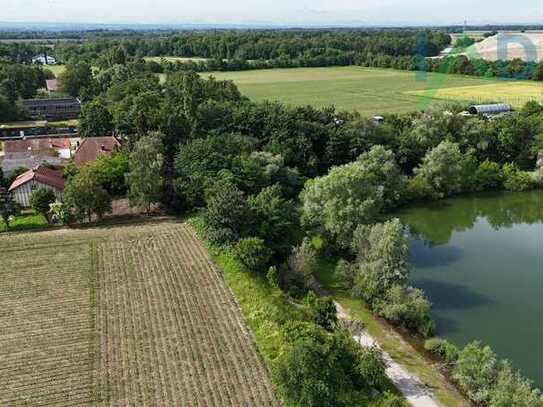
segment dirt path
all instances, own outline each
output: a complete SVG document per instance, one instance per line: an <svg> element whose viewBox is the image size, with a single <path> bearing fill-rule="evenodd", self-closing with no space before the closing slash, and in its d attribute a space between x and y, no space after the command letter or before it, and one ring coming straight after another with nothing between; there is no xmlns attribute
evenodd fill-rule
<svg viewBox="0 0 543 407"><path fill-rule="evenodd" d="M434 400L421 381L415 376L406 371L402 366L394 361L387 352L382 351L382 355L386 366L386 374L396 387L399 389L410 404L415 407L439 407L439 404ZM361 345L367 347L375 346L380 348L377 342L362 329L353 332L353 338ZM351 320L350 316L342 306L338 302L334 302L338 313L338 318L345 320Z"/></svg>
<svg viewBox="0 0 543 407"><path fill-rule="evenodd" d="M353 333L353 339L358 343L363 346L369 347L374 346L378 348L382 351L382 356L386 366L386 375L401 392L410 404L415 407L440 407L439 403L433 399L431 394L417 376L410 373L401 365L393 360L388 353L382 350L379 345L364 329L356 329ZM342 320L351 321L352 319L346 310L336 301L334 301L337 311L338 318ZM320 296L330 296L330 293L323 289L315 279L311 284L313 290Z"/></svg>

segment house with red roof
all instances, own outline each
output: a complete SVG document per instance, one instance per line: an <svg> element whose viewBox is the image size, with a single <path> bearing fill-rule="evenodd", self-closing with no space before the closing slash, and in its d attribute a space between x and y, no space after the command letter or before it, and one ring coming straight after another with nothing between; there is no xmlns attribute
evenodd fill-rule
<svg viewBox="0 0 543 407"><path fill-rule="evenodd" d="M74 163L77 168L81 167L85 164L96 160L102 156L110 156L114 151L118 151L120 149L121 145L117 139L113 136L105 136L101 137L93 137L83 138L79 146L74 154Z"/></svg>
<svg viewBox="0 0 543 407"><path fill-rule="evenodd" d="M45 188L53 191L57 200L62 201L65 185L65 183L62 172L48 168L44 166L38 166L22 174L16 178L10 186L9 191L16 202L23 207L31 207L31 198L34 191L40 188Z"/></svg>

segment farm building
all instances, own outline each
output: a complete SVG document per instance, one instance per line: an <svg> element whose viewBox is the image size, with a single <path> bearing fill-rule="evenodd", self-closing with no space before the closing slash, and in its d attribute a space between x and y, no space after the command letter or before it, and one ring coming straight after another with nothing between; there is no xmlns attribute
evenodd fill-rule
<svg viewBox="0 0 543 407"><path fill-rule="evenodd" d="M33 168L45 162L53 165L62 166L67 164L72 156L72 151L76 148L79 138L40 138L13 140L8 140L3 142L4 147L0 157L0 165L6 175L10 174L15 168L20 167Z"/></svg>
<svg viewBox="0 0 543 407"><path fill-rule="evenodd" d="M38 166L22 174L14 180L8 191L12 194L14 200L20 205L24 207L29 207L30 205L32 195L35 190L41 188L46 188L52 190L59 201L62 201L64 189L64 180L61 171L52 170L44 166Z"/></svg>
<svg viewBox="0 0 543 407"><path fill-rule="evenodd" d="M105 155L109 156L115 151L119 150L121 145L117 139L113 136L105 136L103 137L91 137L82 139L82 140L74 155L74 164L79 168L85 164L94 161L100 157Z"/></svg>
<svg viewBox="0 0 543 407"><path fill-rule="evenodd" d="M52 120L69 120L78 118L81 110L81 104L79 100L75 98L67 97L65 98L54 98L32 99L23 100L23 107L30 117L35 120L39 119Z"/></svg>
<svg viewBox="0 0 543 407"><path fill-rule="evenodd" d="M474 105L469 107L468 112L472 115L476 115L480 114L486 117L491 117L499 115L506 114L512 112L512 108L510 104L501 103L497 104Z"/></svg>

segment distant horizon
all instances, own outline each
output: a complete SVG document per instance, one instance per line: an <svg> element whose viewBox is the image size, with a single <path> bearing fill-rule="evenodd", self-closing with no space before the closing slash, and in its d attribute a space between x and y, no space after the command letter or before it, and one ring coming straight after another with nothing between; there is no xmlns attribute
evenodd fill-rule
<svg viewBox="0 0 543 407"><path fill-rule="evenodd" d="M106 28L160 28L164 29L199 28L219 29L224 28L257 28L324 28L372 28L433 28L456 27L461 28L465 24L457 23L423 24L412 22L391 22L387 24L359 22L355 21L310 21L303 23L288 22L260 21L218 22L193 21L181 22L154 22L110 21L106 22L90 21L18 21L0 20L0 29L13 28L23 31L30 31L37 28L46 29L55 29L85 27L90 30L101 27ZM467 28L474 27L514 27L523 26L543 27L543 23L513 22L506 23L500 22L468 23Z"/></svg>
<svg viewBox="0 0 543 407"><path fill-rule="evenodd" d="M469 25L512 25L541 24L543 20L543 8L540 0L520 0L513 2L502 0L458 0L452 4L449 0L367 0L299 0L295 2L288 0L231 0L227 2L220 0L201 0L197 2L185 0L95 0L91 2L80 0L3 0L1 19L7 23L32 24L112 24L176 26L189 25L224 26L277 26L284 27L359 26L365 27L440 26L463 25L466 18Z"/></svg>

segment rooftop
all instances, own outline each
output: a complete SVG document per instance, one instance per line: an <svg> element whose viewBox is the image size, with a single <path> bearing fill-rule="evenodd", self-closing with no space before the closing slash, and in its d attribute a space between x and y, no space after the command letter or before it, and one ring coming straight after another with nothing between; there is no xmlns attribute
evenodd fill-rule
<svg viewBox="0 0 543 407"><path fill-rule="evenodd" d="M15 179L9 189L10 192L27 183L34 180L43 184L51 186L63 190L65 185L61 170L59 171L53 170L44 166L38 166L22 174Z"/></svg>
<svg viewBox="0 0 543 407"><path fill-rule="evenodd" d="M112 136L105 136L101 137L95 137L83 138L80 145L74 155L74 162L77 167L80 167L86 163L94 161L100 157L106 155L111 155L112 152L118 150L120 146L119 140Z"/></svg>

